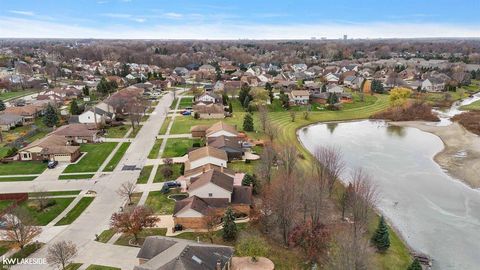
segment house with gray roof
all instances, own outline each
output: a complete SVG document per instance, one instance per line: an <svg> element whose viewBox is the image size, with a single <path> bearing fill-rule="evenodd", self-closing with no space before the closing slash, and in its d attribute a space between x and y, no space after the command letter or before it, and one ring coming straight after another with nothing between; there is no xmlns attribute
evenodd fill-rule
<svg viewBox="0 0 480 270"><path fill-rule="evenodd" d="M4 113L5 114L0 114L0 129L3 131L7 131L17 126L23 125L23 116L14 114Z"/></svg>
<svg viewBox="0 0 480 270"><path fill-rule="evenodd" d="M139 265L134 267L134 270L231 270L231 261L234 251L232 247L202 243L182 239L159 236L152 236L147 237L137 256L139 260Z"/></svg>

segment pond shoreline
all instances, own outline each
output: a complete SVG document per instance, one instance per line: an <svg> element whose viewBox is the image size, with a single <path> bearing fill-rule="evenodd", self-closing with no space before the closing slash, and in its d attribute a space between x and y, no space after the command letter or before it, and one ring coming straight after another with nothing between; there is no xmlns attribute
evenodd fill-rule
<svg viewBox="0 0 480 270"><path fill-rule="evenodd" d="M436 163L445 170L448 174L469 186L471 188L476 189L480 188L480 137L468 131L459 124L455 122L448 126L438 126L432 125L432 122L420 121L405 121L403 122L388 122L393 125L404 127L413 127L425 132L431 133L439 137L442 141L444 146L443 150L436 154L433 158Z"/></svg>

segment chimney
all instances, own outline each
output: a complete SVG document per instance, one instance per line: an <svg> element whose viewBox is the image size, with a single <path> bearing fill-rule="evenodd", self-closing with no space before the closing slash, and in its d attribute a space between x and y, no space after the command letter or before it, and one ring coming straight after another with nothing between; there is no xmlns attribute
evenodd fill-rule
<svg viewBox="0 0 480 270"><path fill-rule="evenodd" d="M221 261L218 259L216 263L216 270L222 270L221 265Z"/></svg>
<svg viewBox="0 0 480 270"><path fill-rule="evenodd" d="M224 168L222 164L221 169L222 174L224 172Z"/></svg>

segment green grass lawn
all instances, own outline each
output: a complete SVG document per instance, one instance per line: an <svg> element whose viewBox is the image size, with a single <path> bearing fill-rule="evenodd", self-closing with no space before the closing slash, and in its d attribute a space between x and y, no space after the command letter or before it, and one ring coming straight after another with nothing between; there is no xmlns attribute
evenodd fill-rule
<svg viewBox="0 0 480 270"><path fill-rule="evenodd" d="M1 256L6 253L10 250L10 243L5 241L0 241L0 256ZM0 264L1 266L1 261Z"/></svg>
<svg viewBox="0 0 480 270"><path fill-rule="evenodd" d="M164 135L166 132L169 124L172 118L170 117L166 117L159 132L159 135Z"/></svg>
<svg viewBox="0 0 480 270"><path fill-rule="evenodd" d="M1 212L6 209L15 202L11 200L2 200L4 201L0 201L0 212Z"/></svg>
<svg viewBox="0 0 480 270"><path fill-rule="evenodd" d="M66 225L70 224L76 220L87 207L91 204L94 199L94 197L84 197L80 199L80 201L67 213L68 214L59 221L54 225L56 226Z"/></svg>
<svg viewBox="0 0 480 270"><path fill-rule="evenodd" d="M170 192L166 194L164 194L160 191L153 191L149 193L146 201L145 205L151 208L156 213L154 214L162 215L166 215L173 214L173 210L174 208L175 202L173 199L169 199L168 196L174 194L178 194L182 193L178 190L170 190Z"/></svg>
<svg viewBox="0 0 480 270"><path fill-rule="evenodd" d="M106 131L105 137L108 138L123 138L126 134L130 128L130 126L128 125L120 125L122 126L109 127Z"/></svg>
<svg viewBox="0 0 480 270"><path fill-rule="evenodd" d="M106 243L115 235L115 231L112 229L108 229L103 231L102 231L96 240L97 241L102 243Z"/></svg>
<svg viewBox="0 0 480 270"><path fill-rule="evenodd" d="M171 139L168 139L166 145L166 146L162 155L162 158L180 157L183 156L188 153L187 151L192 148L194 143L201 143L201 140L197 139L179 138L175 138Z"/></svg>
<svg viewBox="0 0 480 270"><path fill-rule="evenodd" d="M146 165L148 166L144 166L141 171L139 177L137 181L137 184L146 184L153 168L153 165Z"/></svg>
<svg viewBox="0 0 480 270"><path fill-rule="evenodd" d="M0 159L1 159L7 156L8 151L9 153L10 147L2 146L1 146L0 147Z"/></svg>
<svg viewBox="0 0 480 270"><path fill-rule="evenodd" d="M162 173L162 168L166 165L161 165L159 166L154 178L153 182L155 183L162 182L166 181L173 180L177 179L181 174L182 176L181 167L182 169L182 164L179 164L177 163L172 165L173 172L172 176L167 179L166 179Z"/></svg>
<svg viewBox="0 0 480 270"><path fill-rule="evenodd" d="M88 270L122 270L119 268L109 266L99 265L98 265L93 264L89 266L85 269Z"/></svg>
<svg viewBox="0 0 480 270"><path fill-rule="evenodd" d="M35 91L10 91L12 92L0 93L0 100L7 101L11 99L17 98L29 95L30 94L35 93Z"/></svg>
<svg viewBox="0 0 480 270"><path fill-rule="evenodd" d="M48 207L42 211L37 211L35 199L30 199L26 201L19 204L19 207L23 208L29 212L35 224L35 225L44 226L46 225L54 219L67 208L70 203L75 199L73 198L52 198L51 200L56 201L55 205Z"/></svg>
<svg viewBox="0 0 480 270"><path fill-rule="evenodd" d="M81 263L69 263L71 264L67 265L65 270L76 270L80 268L83 264Z"/></svg>
<svg viewBox="0 0 480 270"><path fill-rule="evenodd" d="M233 116L222 119L194 119L193 116L180 116L176 117L173 124L171 129L170 134L183 134L190 133L190 127L197 125L212 125L220 121L224 121L225 123L237 126L237 129L242 130L243 128L243 119L246 112L235 112L234 110Z"/></svg>
<svg viewBox="0 0 480 270"><path fill-rule="evenodd" d="M106 172L110 172L114 170L124 155L130 145L130 142L125 142L124 144L123 142L115 154L104 169L103 171Z"/></svg>
<svg viewBox="0 0 480 270"><path fill-rule="evenodd" d="M74 195L78 195L80 192L80 190L73 190L69 191L56 191L38 192L32 192L28 194L30 198L39 196L40 194L46 196L59 196Z"/></svg>
<svg viewBox="0 0 480 270"><path fill-rule="evenodd" d="M193 99L194 98L184 97L183 97L180 102L179 107L179 109L183 109L187 107L192 107Z"/></svg>
<svg viewBox="0 0 480 270"><path fill-rule="evenodd" d="M250 163L247 163L243 161L235 161L227 164L228 169L232 170L236 172L243 172L251 174L253 174L256 166L259 161L250 161Z"/></svg>
<svg viewBox="0 0 480 270"><path fill-rule="evenodd" d="M18 161L19 162L13 162L4 164L0 164L0 175L15 175L36 174L40 174L47 168L47 164L42 162L36 161L26 161L22 162Z"/></svg>
<svg viewBox="0 0 480 270"><path fill-rule="evenodd" d="M461 106L460 109L461 110L466 110L464 111L471 110L480 110L480 100L478 101L476 101L468 105Z"/></svg>
<svg viewBox="0 0 480 270"><path fill-rule="evenodd" d="M128 138L135 138L138 133L141 129L143 125L138 125L140 126L136 126L129 135Z"/></svg>
<svg viewBox="0 0 480 270"><path fill-rule="evenodd" d="M154 159L158 158L159 154L159 150L163 140L161 139L157 139L154 144L148 156L149 159Z"/></svg>
<svg viewBox="0 0 480 270"><path fill-rule="evenodd" d="M142 242L146 237L151 236L165 236L168 229L164 228L147 228L140 232L139 235L139 240ZM129 241L133 239L133 236L123 234L114 244L116 245L129 246Z"/></svg>
<svg viewBox="0 0 480 270"><path fill-rule="evenodd" d="M24 177L8 177L0 178L0 182L5 182L22 181L31 181L38 177L36 176L26 176Z"/></svg>
<svg viewBox="0 0 480 270"><path fill-rule="evenodd" d="M64 172L64 173L87 172L95 172L99 169L101 165L116 146L118 144L115 142L104 142L106 143L92 144L82 144L80 148L81 152L87 152L76 164L72 164L68 165Z"/></svg>
<svg viewBox="0 0 480 270"><path fill-rule="evenodd" d="M68 175L60 175L58 179L61 180L70 180L89 179L93 178L94 174L72 174Z"/></svg>

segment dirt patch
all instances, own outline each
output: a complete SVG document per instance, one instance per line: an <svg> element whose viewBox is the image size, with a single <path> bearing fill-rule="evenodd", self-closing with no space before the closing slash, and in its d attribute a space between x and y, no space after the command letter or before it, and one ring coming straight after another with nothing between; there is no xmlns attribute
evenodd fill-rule
<svg viewBox="0 0 480 270"><path fill-rule="evenodd" d="M394 121L413 121L417 120L432 121L439 121L439 117L432 112L432 107L426 103L420 102L414 102L404 106L400 107L396 107L390 108L386 110L373 115L371 118L374 119L384 119Z"/></svg>
<svg viewBox="0 0 480 270"><path fill-rule="evenodd" d="M480 188L480 137L467 130L457 123L447 126L434 126L429 123L421 121L413 121L411 122L393 122L390 124L394 125L417 128L423 131L432 133L440 137L444 144L444 149L435 155L434 159L442 168L446 169L451 176L460 180L461 180L473 188Z"/></svg>
<svg viewBox="0 0 480 270"><path fill-rule="evenodd" d="M455 116L454 118L453 116L453 120L458 122L464 127L471 132L475 134L480 135L480 111L469 111L471 112L466 112Z"/></svg>

